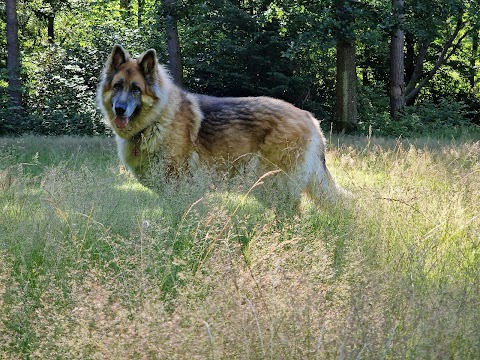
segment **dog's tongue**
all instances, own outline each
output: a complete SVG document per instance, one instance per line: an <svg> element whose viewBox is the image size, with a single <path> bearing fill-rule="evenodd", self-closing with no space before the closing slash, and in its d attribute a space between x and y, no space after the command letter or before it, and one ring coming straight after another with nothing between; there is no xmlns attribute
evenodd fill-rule
<svg viewBox="0 0 480 360"><path fill-rule="evenodd" d="M127 125L129 121L129 119L128 117L116 116L115 121L116 126L120 129L124 129Z"/></svg>

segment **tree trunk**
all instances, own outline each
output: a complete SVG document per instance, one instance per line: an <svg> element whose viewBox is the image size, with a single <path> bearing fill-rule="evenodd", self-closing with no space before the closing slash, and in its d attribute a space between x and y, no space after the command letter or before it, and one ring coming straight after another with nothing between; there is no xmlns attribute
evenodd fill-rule
<svg viewBox="0 0 480 360"><path fill-rule="evenodd" d="M405 107L405 96L404 92L405 88L405 75L404 52L405 35L403 29L403 22L404 18L403 13L403 0L392 0L392 3L394 11L397 15L398 25L394 33L391 38L390 47L390 113L393 118L397 118L399 113Z"/></svg>
<svg viewBox="0 0 480 360"><path fill-rule="evenodd" d="M6 0L7 31L7 54L8 84L8 90L12 106L18 109L22 104L22 87L20 73L19 40L18 42L18 22L16 6L16 0Z"/></svg>
<svg viewBox="0 0 480 360"><path fill-rule="evenodd" d="M138 27L141 27L143 22L144 8L144 0L138 0L138 8L137 19L137 23Z"/></svg>
<svg viewBox="0 0 480 360"><path fill-rule="evenodd" d="M54 21L55 17L53 14L48 16L48 42L51 44L55 43L54 42Z"/></svg>
<svg viewBox="0 0 480 360"><path fill-rule="evenodd" d="M336 66L336 106L335 111L336 127L337 131L343 132L352 130L356 127L357 123L356 84L356 72L355 49L354 44L343 39L337 39L336 49L337 53Z"/></svg>
<svg viewBox="0 0 480 360"><path fill-rule="evenodd" d="M405 83L408 83L412 77L415 67L415 38L412 32L407 32L405 35L406 54L405 57Z"/></svg>
<svg viewBox="0 0 480 360"><path fill-rule="evenodd" d="M476 85L476 75L477 71L476 66L477 59L479 58L479 38L480 26L476 25L475 25L472 30L472 51L470 61L470 75L469 80L472 90L475 89Z"/></svg>
<svg viewBox="0 0 480 360"><path fill-rule="evenodd" d="M123 20L126 20L130 18L131 14L131 0L120 0L120 6L123 11L122 12L122 16Z"/></svg>
<svg viewBox="0 0 480 360"><path fill-rule="evenodd" d="M177 24L175 16L173 0L162 0L163 5L165 10L166 32L168 51L169 57L170 71L174 81L177 85L181 86L183 81L183 69L182 65L181 54Z"/></svg>

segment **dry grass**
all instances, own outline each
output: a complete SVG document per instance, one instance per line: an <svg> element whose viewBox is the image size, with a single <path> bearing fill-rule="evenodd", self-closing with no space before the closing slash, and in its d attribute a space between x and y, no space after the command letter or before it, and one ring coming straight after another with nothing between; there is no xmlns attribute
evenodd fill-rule
<svg viewBox="0 0 480 360"><path fill-rule="evenodd" d="M357 196L352 204L314 205L305 200L302 213L288 216L220 186L214 191L203 193L204 184L167 185L157 194L145 189L118 165L113 145L108 139L42 138L0 139L0 359L57 359L264 359L426 359L435 358L476 359L480 357L480 218L480 142L450 142L419 141L414 144L378 139L341 138L341 146L331 146L328 160L337 179Z"/></svg>

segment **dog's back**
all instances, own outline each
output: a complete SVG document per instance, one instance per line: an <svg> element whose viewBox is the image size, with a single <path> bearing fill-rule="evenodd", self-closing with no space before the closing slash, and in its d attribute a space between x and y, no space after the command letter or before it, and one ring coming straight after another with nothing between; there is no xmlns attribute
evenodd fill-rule
<svg viewBox="0 0 480 360"><path fill-rule="evenodd" d="M198 135L199 153L207 162L214 157L233 160L250 155L258 156L260 166L259 173L277 169L283 172L284 189L291 192L292 197L298 197L302 191L306 191L314 198L334 197L339 194L347 194L334 181L329 172L325 162L325 139L319 126L319 122L310 113L281 100L267 97L220 98L202 95L195 95L203 117Z"/></svg>
<svg viewBox="0 0 480 360"><path fill-rule="evenodd" d="M106 122L116 133L120 157L139 179L153 178L143 183L151 184L157 178L152 164L163 162L168 173L177 174L190 167L205 164L213 165L223 162L256 157L259 165L257 174L280 169L279 179L286 183L281 188L297 198L304 190L317 199L344 193L333 181L325 164L325 139L317 121L310 113L281 100L267 97L220 98L189 93L175 86L165 70L158 62L153 48L135 59L129 56L121 46L116 45L107 61L99 87L98 104L105 116Z"/></svg>
<svg viewBox="0 0 480 360"><path fill-rule="evenodd" d="M320 145L324 144L323 138L314 118L309 113L281 100L266 97L220 98L201 95L196 95L203 116L198 136L198 141L202 148L211 156L226 156L234 158L250 153L257 153L268 161L284 170L289 170L301 156L312 137L316 136L322 138Z"/></svg>

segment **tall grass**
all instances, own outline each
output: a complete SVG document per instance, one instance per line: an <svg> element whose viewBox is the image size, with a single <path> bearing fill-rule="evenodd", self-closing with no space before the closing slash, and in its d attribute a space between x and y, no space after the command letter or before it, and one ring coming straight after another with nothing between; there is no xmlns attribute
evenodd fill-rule
<svg viewBox="0 0 480 360"><path fill-rule="evenodd" d="M118 164L113 143L109 139L26 137L0 140L0 358L11 359L171 359L260 359L427 359L431 358L480 359L480 159L480 141L469 140L463 142L423 140L412 142L370 138L333 138L327 160L336 179L357 196L352 203L314 204L305 199L300 212L286 215L245 195L256 179L234 191L235 183L211 185L207 193L201 179L162 186L156 194L140 185Z"/></svg>

